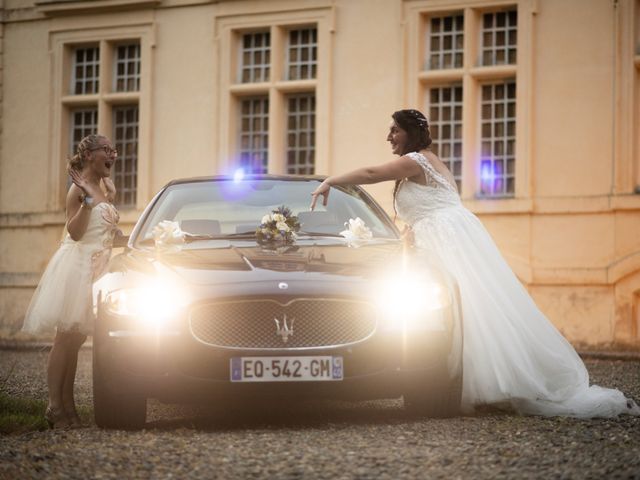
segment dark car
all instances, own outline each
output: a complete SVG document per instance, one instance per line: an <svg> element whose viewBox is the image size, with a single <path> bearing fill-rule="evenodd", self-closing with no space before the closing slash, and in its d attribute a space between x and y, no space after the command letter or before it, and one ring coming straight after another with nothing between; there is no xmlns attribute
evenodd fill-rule
<svg viewBox="0 0 640 480"><path fill-rule="evenodd" d="M140 428L145 424L147 398L169 403L226 401L230 399L275 397L352 399L403 398L406 408L417 415L450 416L459 411L462 386L462 328L458 288L451 278L429 258L406 247L392 221L372 198L358 186L333 188L328 205L309 212L310 194L323 178L312 176L261 176L179 179L168 184L152 200L137 223L123 251L111 259L108 272L94 285L96 320L93 350L94 405L96 424L108 428ZM257 236L256 229L281 205L300 222L297 235L284 242ZM356 218L369 235L348 239L340 233Z"/></svg>

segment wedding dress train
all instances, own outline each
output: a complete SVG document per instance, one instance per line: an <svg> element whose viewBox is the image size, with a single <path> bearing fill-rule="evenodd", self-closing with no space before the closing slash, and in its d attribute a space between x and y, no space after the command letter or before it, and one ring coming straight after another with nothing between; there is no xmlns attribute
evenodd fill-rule
<svg viewBox="0 0 640 480"><path fill-rule="evenodd" d="M589 385L589 375L582 361L570 344L541 312L501 255L494 242L477 217L464 207L455 188L418 152L408 154L423 168L427 184L423 185L407 180L402 183L396 195L396 207L399 217L412 226L416 247L437 257L458 281L462 304L464 337L462 410L471 411L474 405L509 402L519 413L550 416L597 417L611 417L623 413L640 415L640 408L618 390Z"/></svg>

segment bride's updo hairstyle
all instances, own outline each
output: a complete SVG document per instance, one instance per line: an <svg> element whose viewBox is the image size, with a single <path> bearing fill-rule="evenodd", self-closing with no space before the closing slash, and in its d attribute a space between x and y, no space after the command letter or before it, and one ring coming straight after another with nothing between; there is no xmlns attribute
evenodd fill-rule
<svg viewBox="0 0 640 480"><path fill-rule="evenodd" d="M402 155L413 152L419 151L428 148L432 142L428 122L426 118L420 111L412 109L398 110L392 114L392 118L398 127L407 132L408 140Z"/></svg>
<svg viewBox="0 0 640 480"><path fill-rule="evenodd" d="M432 140L427 119L420 111L412 109L406 109L397 111L392 114L392 118L398 127L407 132L407 136L408 140L402 155L426 149L431 145ZM395 198L402 180L396 180L393 191L394 207L395 210Z"/></svg>
<svg viewBox="0 0 640 480"><path fill-rule="evenodd" d="M78 145L76 153L68 160L67 167L68 171L72 169L77 171L81 171L83 170L86 157L86 153L94 150L100 148L99 140L107 138L105 136L97 134L91 134L83 138Z"/></svg>

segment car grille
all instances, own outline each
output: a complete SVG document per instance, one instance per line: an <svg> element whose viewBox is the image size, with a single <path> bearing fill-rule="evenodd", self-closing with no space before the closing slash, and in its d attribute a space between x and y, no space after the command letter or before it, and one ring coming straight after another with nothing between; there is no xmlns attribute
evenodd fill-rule
<svg viewBox="0 0 640 480"><path fill-rule="evenodd" d="M374 333L376 325L374 306L364 302L326 299L297 299L284 305L275 301L265 300L214 303L196 307L190 312L190 325L193 336L199 341L214 346L245 349L280 349L325 347L346 345L362 341ZM287 327L293 331L286 335L284 326L285 314ZM280 323L280 334L276 320Z"/></svg>

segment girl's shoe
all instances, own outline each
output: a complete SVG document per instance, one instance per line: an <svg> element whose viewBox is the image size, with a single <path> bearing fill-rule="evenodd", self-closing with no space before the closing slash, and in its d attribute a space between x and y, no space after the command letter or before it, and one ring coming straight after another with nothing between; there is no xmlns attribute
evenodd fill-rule
<svg viewBox="0 0 640 480"><path fill-rule="evenodd" d="M68 428L70 425L69 419L67 417L63 409L56 410L49 406L46 410L44 417L48 424L51 429L57 429Z"/></svg>
<svg viewBox="0 0 640 480"><path fill-rule="evenodd" d="M66 414L70 424L70 427L75 429L77 428L81 428L85 427L85 425L82 421L74 407L72 412L67 411Z"/></svg>

